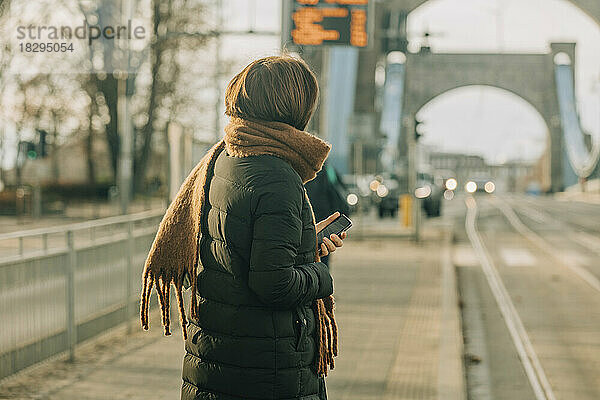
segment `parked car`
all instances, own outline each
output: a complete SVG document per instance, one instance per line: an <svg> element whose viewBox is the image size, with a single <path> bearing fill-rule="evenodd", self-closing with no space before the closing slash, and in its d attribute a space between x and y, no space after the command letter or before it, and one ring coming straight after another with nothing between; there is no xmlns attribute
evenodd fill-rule
<svg viewBox="0 0 600 400"><path fill-rule="evenodd" d="M372 193L373 202L377 205L379 218L382 218L388 215L392 217L396 217L399 208L400 186L398 179L391 175L386 176L378 175L374 179L369 186Z"/></svg>
<svg viewBox="0 0 600 400"><path fill-rule="evenodd" d="M417 188L414 195L422 200L422 207L428 217L435 217L441 215L441 207L443 195L443 188L436 184L432 175L427 173L419 173L417 177Z"/></svg>
<svg viewBox="0 0 600 400"><path fill-rule="evenodd" d="M465 191L468 193L482 192L490 194L494 192L496 188L495 184L492 179L485 177L477 177L468 181L465 185Z"/></svg>
<svg viewBox="0 0 600 400"><path fill-rule="evenodd" d="M373 193L374 201L377 205L378 210L378 214L380 218L387 216L395 217L398 213L400 196L407 193L403 189L407 184L401 185L399 178L392 175L388 176L377 175L371 183L370 188ZM425 173L419 173L417 177L417 188L414 195L422 200L421 202L422 208L428 217L432 217L441 215L441 208L443 193L443 189L435 183L432 175Z"/></svg>

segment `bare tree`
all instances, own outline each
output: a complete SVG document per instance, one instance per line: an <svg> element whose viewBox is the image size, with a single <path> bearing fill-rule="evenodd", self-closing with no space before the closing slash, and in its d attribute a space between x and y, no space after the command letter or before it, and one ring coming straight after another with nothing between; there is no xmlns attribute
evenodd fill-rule
<svg viewBox="0 0 600 400"><path fill-rule="evenodd" d="M58 138L72 133L67 129L61 126L66 119L81 116L77 101L73 102L73 93L77 91L77 85L73 84L74 79L72 75L55 73L50 74L44 73L22 75L15 72L24 62L23 55L11 50L9 37L2 37L1 42L3 46L0 52L0 100L2 104L0 110L4 111L4 119L14 124L16 136L10 143L16 143L17 149L7 149L8 140L4 140L2 144L4 153L18 154L14 167L18 184L22 184L22 170L26 159L18 147L21 140L37 140L35 133L37 129L45 129L50 135L50 144L54 147L59 142ZM65 6L64 0L51 3L47 3L35 8L36 17L49 15L60 6ZM7 11L8 1L0 1L0 19L5 26L10 26ZM60 71L67 70L69 65L75 61L64 58L55 62L53 71ZM20 22L24 22L31 14L19 14ZM37 60L42 64L46 60ZM6 125L2 125L2 129L6 129Z"/></svg>
<svg viewBox="0 0 600 400"><path fill-rule="evenodd" d="M134 130L134 188L138 193L143 188L148 162L152 152L153 139L155 130L164 130L168 121L168 115L173 104L172 100L180 70L177 60L178 51L185 46L202 46L210 35L201 33L201 24L202 2L197 0L150 0L152 7L152 35L149 46L147 67L151 82L148 88L138 87L137 82L137 73L130 73L127 80L128 92L135 90L146 91L143 105L138 108L138 116L142 116L143 123ZM102 102L102 107L107 113L104 129L114 179L116 180L120 146L117 109L118 97L118 80L115 74L102 72L90 74L85 86L91 99ZM101 26L116 18L119 3L114 0L102 0L98 6L88 11L80 1L80 10L86 19L95 18ZM103 43L97 48L90 51L103 51L104 71L114 70L114 50L111 43Z"/></svg>
<svg viewBox="0 0 600 400"><path fill-rule="evenodd" d="M16 126L18 143L25 129L36 129L42 123L48 132L52 154L58 154L58 149L66 138L81 140L86 158L87 182L94 183L97 175L94 139L103 135L107 146L112 178L116 181L117 167L120 151L117 108L118 96L118 80L113 71L117 62L113 40L95 42L86 54L80 54L78 62L86 61L92 68L90 73L40 75L29 78L16 75L4 80L2 75L13 61L9 51L0 51L0 87L8 81L12 82L15 97L9 102L19 110L8 117ZM135 189L139 192L143 187L155 143L163 138L155 135L165 131L169 121L176 119L183 114L196 114L198 109L206 106L190 88L189 80L195 85L204 79L211 83L207 76L189 75L189 65L198 63L197 52L202 50L213 35L203 18L207 2L203 0L147 0L151 6L151 36L148 47L142 51L147 56L136 71L130 71L127 84L129 94L135 93L131 101L134 121L134 175ZM113 25L116 20L120 21L120 0L101 0L94 2L79 0L60 0L35 10L35 18L50 12L59 4L74 15L83 16L88 23L102 26ZM53 177L58 180L58 158L52 158ZM6 10L7 0L0 0L0 19ZM40 108L38 98L31 95L32 91L45 98ZM191 128L198 119L184 117ZM55 61L74 64L73 58ZM80 124L74 129L72 122L74 116ZM103 66L97 67L94 63L100 57ZM141 8L135 11L138 16L146 12ZM6 147L7 140L0 140L0 146ZM72 96L77 97L78 101L72 101ZM144 79L137 78L144 73ZM1 40L8 45L9 40ZM70 65L67 70L75 67Z"/></svg>
<svg viewBox="0 0 600 400"><path fill-rule="evenodd" d="M140 192L144 185L148 163L151 153L154 131L159 130L165 132L169 119L177 102L173 100L181 70L180 62L177 57L180 50L187 48L199 47L204 46L211 35L207 32L202 32L203 26L201 18L203 7L199 2L190 0L152 0L153 12L153 37L150 50L151 78L152 83L149 91L146 122L136 133L136 142L140 143L134 162L134 188L136 192Z"/></svg>

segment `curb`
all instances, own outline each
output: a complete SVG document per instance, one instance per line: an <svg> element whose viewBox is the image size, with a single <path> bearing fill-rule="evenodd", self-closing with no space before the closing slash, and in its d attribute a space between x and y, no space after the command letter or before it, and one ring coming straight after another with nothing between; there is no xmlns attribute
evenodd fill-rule
<svg viewBox="0 0 600 400"><path fill-rule="evenodd" d="M466 383L463 353L464 354L461 316L459 308L459 300L455 268L452 262L451 244L454 231L446 228L443 232L444 237L441 263L442 269L442 299L441 332L439 352L438 387L438 399L451 400L466 400Z"/></svg>

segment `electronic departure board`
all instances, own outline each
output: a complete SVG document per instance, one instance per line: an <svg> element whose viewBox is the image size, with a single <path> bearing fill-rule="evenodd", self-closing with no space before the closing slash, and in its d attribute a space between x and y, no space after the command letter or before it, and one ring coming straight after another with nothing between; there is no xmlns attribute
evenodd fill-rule
<svg viewBox="0 0 600 400"><path fill-rule="evenodd" d="M375 0L292 0L293 5L291 9L291 38L293 43L299 45L326 45L331 44L348 45L365 48L368 44L368 14L369 2Z"/></svg>

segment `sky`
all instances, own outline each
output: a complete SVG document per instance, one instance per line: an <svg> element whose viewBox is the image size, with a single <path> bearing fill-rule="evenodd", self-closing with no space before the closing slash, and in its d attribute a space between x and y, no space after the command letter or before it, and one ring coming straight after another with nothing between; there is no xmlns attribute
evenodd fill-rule
<svg viewBox="0 0 600 400"><path fill-rule="evenodd" d="M428 30L432 33L431 45L433 52L547 52L551 41L573 41L577 43L576 78L578 106L583 129L600 138L600 27L589 17L569 2L562 0L435 0L424 4L409 15L409 50L415 51L419 49L423 31ZM512 159L535 159L545 150L547 136L547 129L540 115L525 101L513 94L494 88L473 87L457 89L438 97L423 108L420 116L426 121L424 142L450 151L466 151L484 155L489 162L501 162Z"/></svg>
<svg viewBox="0 0 600 400"><path fill-rule="evenodd" d="M551 41L577 41L577 96L580 115L584 129L600 138L600 27L583 12L565 0L431 0L409 15L408 26L410 44L409 51L418 51L425 30L432 33L430 44L434 52L547 52ZM433 100L421 110L420 116L425 120L425 134L422 141L443 151L463 152L482 155L490 162L498 163L515 159L535 160L546 149L547 129L541 117L530 104L513 94L491 87L468 87L449 92ZM279 29L281 17L280 0L228 0L226 6L227 24L233 29L242 29L252 25L265 29ZM230 39L223 52L239 60L239 69L253 58L278 53L279 37L255 37L251 40L239 37Z"/></svg>
<svg viewBox="0 0 600 400"><path fill-rule="evenodd" d="M589 17L566 0L431 0L408 15L409 51L418 51L425 31L432 33L430 44L433 50L439 52L547 52L551 41L577 41L577 69L576 74L578 106L584 129L600 138L600 27ZM423 108L419 115L425 122L423 142L439 150L483 155L489 162L498 163L515 159L535 160L547 146L547 129L541 117L527 102L512 94L498 89L486 87L468 87L451 91L434 99ZM257 31L279 32L281 24L281 0L222 0L225 30L242 30L253 29ZM231 63L231 68L222 74L221 93L232 76L253 59L279 53L280 39L278 35L229 35L224 37L221 53L223 59ZM221 127L226 123L226 117L222 116Z"/></svg>

